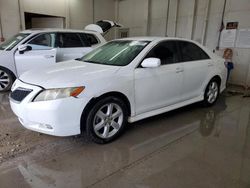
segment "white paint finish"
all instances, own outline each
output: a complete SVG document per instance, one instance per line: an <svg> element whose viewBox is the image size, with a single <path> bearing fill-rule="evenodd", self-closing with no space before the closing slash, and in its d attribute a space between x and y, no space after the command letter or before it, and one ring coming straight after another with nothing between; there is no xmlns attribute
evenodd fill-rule
<svg viewBox="0 0 250 188"><path fill-rule="evenodd" d="M183 79L183 72L178 72L177 74L178 69L182 69L182 64L173 64L171 65L163 65L157 68L139 68L135 70L135 90L136 112L137 114L141 114L167 106L175 104L181 101L181 90Z"/></svg>
<svg viewBox="0 0 250 188"><path fill-rule="evenodd" d="M26 71L33 69L39 69L53 65L56 61L56 49L52 49L48 50L34 50L28 51L23 54L19 54L18 50L17 52L16 50L15 56L15 60L16 68L18 75L19 76L25 72Z"/></svg>
<svg viewBox="0 0 250 188"><path fill-rule="evenodd" d="M213 62L210 60L203 61L205 60L202 61L186 62L183 63L184 74L183 85L181 92L182 94L183 92L182 100L186 100L192 98L199 97L201 94L202 89L203 91L204 85L205 84L207 84L208 70L208 64Z"/></svg>
<svg viewBox="0 0 250 188"><path fill-rule="evenodd" d="M166 22L168 22L167 31L168 36L175 36L176 30L176 13L179 12L178 25L178 36L190 38L190 23L187 16L192 15L192 11L193 0L191 2L183 0L181 0L178 7L178 0L170 0L169 18L168 21L166 20L167 10L167 0L152 0L152 7L148 7L148 2L148 0L125 0L121 1L105 0L95 0L95 14L96 20L102 17L109 18L114 17L126 27L130 28L130 36L142 36L147 34L148 21L150 24L150 36L164 36L166 31ZM93 0L58 0L54 1L44 0L43 1L21 0L21 8L22 13L27 10L36 13L40 13L43 6L43 14L48 14L62 16L66 17L66 26L72 28L81 29L88 24L93 23ZM3 25L3 34L6 39L17 33L20 29L20 23L17 0L1 0L1 4L0 8ZM205 45L212 50L216 48L218 37L224 0L211 0L211 5L208 17L208 22L206 32ZM239 21L239 28L250 28L250 10L250 4L249 0L228 0L225 15L225 23L228 21ZM207 0L196 0L197 4L197 9L192 34L193 32L193 39L201 43L205 16L204 17ZM246 50L237 49L242 57L240 61L236 60L235 64L237 65L232 75L230 82L237 84L246 83L247 75L245 72L249 64L248 56L244 54ZM151 10L151 19L148 20L148 8ZM113 38L113 33L107 35L107 39ZM48 5L40 5L43 3ZM24 26L24 19L22 24Z"/></svg>
<svg viewBox="0 0 250 188"><path fill-rule="evenodd" d="M74 60L62 63L40 70L35 70L27 72L20 77L23 82L17 80L12 88L12 92L19 87L34 89L20 104L10 100L12 110L17 115L24 126L29 129L47 134L58 136L68 136L80 133L80 124L81 114L89 101L106 93L115 91L123 94L127 97L131 107L131 116L128 121L132 122L168 111L193 103L203 100L203 96L205 87L200 89L199 96L186 98L186 100L182 102L183 94L191 92L186 88L187 92L182 91L185 71L180 71L176 68L182 68L182 63L166 65L154 68L138 68L138 65L149 51L159 42L169 40L182 40L177 38L130 38L130 40L140 40L151 41L139 55L127 66L115 66L80 62ZM76 98L72 97L68 97L61 99L46 101L32 102L33 99L41 89L36 86L41 86L46 89L72 87L85 86L85 90ZM205 79L198 75L197 79L204 79L203 81L207 81L206 86L212 77L218 75L222 78L221 91L225 89L226 72L223 61L204 47L204 49L211 57L214 64L214 68L207 71ZM53 127L53 129L46 129L42 124L47 124ZM195 80L185 80L192 82Z"/></svg>
<svg viewBox="0 0 250 188"><path fill-rule="evenodd" d="M57 48L57 55L56 62L58 62L70 60L75 59L77 57L82 57L89 52L93 50L93 48L91 47L84 47L82 48Z"/></svg>
<svg viewBox="0 0 250 188"><path fill-rule="evenodd" d="M76 30L62 29L45 29L41 30L26 30L21 33L31 33L24 41L20 41L12 50L8 51L0 51L0 66L4 67L11 71L17 77L25 71L35 68L40 68L45 67L49 65L54 64L58 61L69 60L79 58L88 52L102 44L106 43L106 41L101 34L95 32L87 31ZM57 33L55 32L74 33L87 33L95 35L98 39L99 43L90 47L76 48L66 48L62 49L58 48L54 48L50 50L34 50L28 51L23 54L19 54L17 50L20 44L27 44L35 35L45 33Z"/></svg>

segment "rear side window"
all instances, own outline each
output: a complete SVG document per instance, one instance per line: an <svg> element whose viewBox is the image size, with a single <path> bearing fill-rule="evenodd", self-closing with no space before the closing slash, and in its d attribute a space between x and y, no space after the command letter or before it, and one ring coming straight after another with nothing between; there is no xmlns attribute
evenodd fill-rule
<svg viewBox="0 0 250 188"><path fill-rule="evenodd" d="M162 65L175 63L179 62L180 58L179 59L179 54L177 49L176 42L174 41L166 41L164 42L163 42L154 47L147 55L146 58L155 57L153 58L158 58L162 61L161 62Z"/></svg>
<svg viewBox="0 0 250 188"><path fill-rule="evenodd" d="M58 33L57 36L57 46L61 48L71 48L84 47L89 46L83 42L85 41L82 41L79 34L77 33Z"/></svg>
<svg viewBox="0 0 250 188"><path fill-rule="evenodd" d="M85 36L88 41L90 45L94 45L99 43L99 42L96 37L97 36L95 36L92 34L85 34Z"/></svg>
<svg viewBox="0 0 250 188"><path fill-rule="evenodd" d="M201 60L210 59L208 55L198 46L196 44L184 41L178 41L180 51L182 59L182 62L193 61Z"/></svg>

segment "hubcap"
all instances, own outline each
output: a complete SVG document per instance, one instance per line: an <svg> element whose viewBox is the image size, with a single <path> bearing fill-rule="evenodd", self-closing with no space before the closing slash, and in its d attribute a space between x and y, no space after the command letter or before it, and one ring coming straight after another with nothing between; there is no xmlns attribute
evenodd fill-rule
<svg viewBox="0 0 250 188"><path fill-rule="evenodd" d="M0 91L2 91L8 87L10 83L10 79L9 76L5 71L1 70L0 71Z"/></svg>
<svg viewBox="0 0 250 188"><path fill-rule="evenodd" d="M211 82L209 86L207 95L208 99L208 101L211 105L217 98L218 94L219 90L218 92L218 86L217 82Z"/></svg>
<svg viewBox="0 0 250 188"><path fill-rule="evenodd" d="M104 138L106 139L111 137L115 135L120 129L122 125L124 116L123 113L123 112L120 106L114 103L110 103L101 107L97 112L94 118L93 125L94 131L96 135L102 138Z"/></svg>

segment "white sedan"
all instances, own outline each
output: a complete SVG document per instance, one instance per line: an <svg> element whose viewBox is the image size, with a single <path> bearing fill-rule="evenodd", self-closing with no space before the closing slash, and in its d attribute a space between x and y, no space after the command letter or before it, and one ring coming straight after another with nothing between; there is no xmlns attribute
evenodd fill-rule
<svg viewBox="0 0 250 188"><path fill-rule="evenodd" d="M80 134L81 132L85 131L89 139L97 143L106 143L111 141L118 137L124 129L127 121L133 122L200 101L209 106L215 103L220 93L225 89L226 77L226 70L223 59L214 54L204 47L197 43L189 40L174 38L166 38L146 37L144 38L131 38L116 40L110 42L94 50L78 60L74 60L54 65L45 69L30 71L24 74L14 83L10 97L11 108L18 117L22 125L31 130L51 135L60 136L67 136Z"/></svg>

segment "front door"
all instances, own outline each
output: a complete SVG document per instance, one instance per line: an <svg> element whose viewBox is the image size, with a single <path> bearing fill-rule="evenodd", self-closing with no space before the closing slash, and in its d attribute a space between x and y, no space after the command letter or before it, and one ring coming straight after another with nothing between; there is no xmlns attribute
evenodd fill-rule
<svg viewBox="0 0 250 188"><path fill-rule="evenodd" d="M28 43L26 44L32 48L30 51L26 51L23 53L18 52L20 51L16 51L15 56L15 62L17 71L17 75L19 76L26 71L33 69L37 69L49 66L54 64L56 59L56 49L54 48L55 38L55 34L53 33L43 33L31 39Z"/></svg>
<svg viewBox="0 0 250 188"><path fill-rule="evenodd" d="M183 80L183 69L182 64L179 63L179 54L177 50L175 41L167 41L159 44L150 51L146 57L146 58L153 57L161 59L161 66L156 68L145 68L139 67L135 69L135 93L136 111L136 115L147 112L161 108L178 103L180 101L181 91Z"/></svg>

